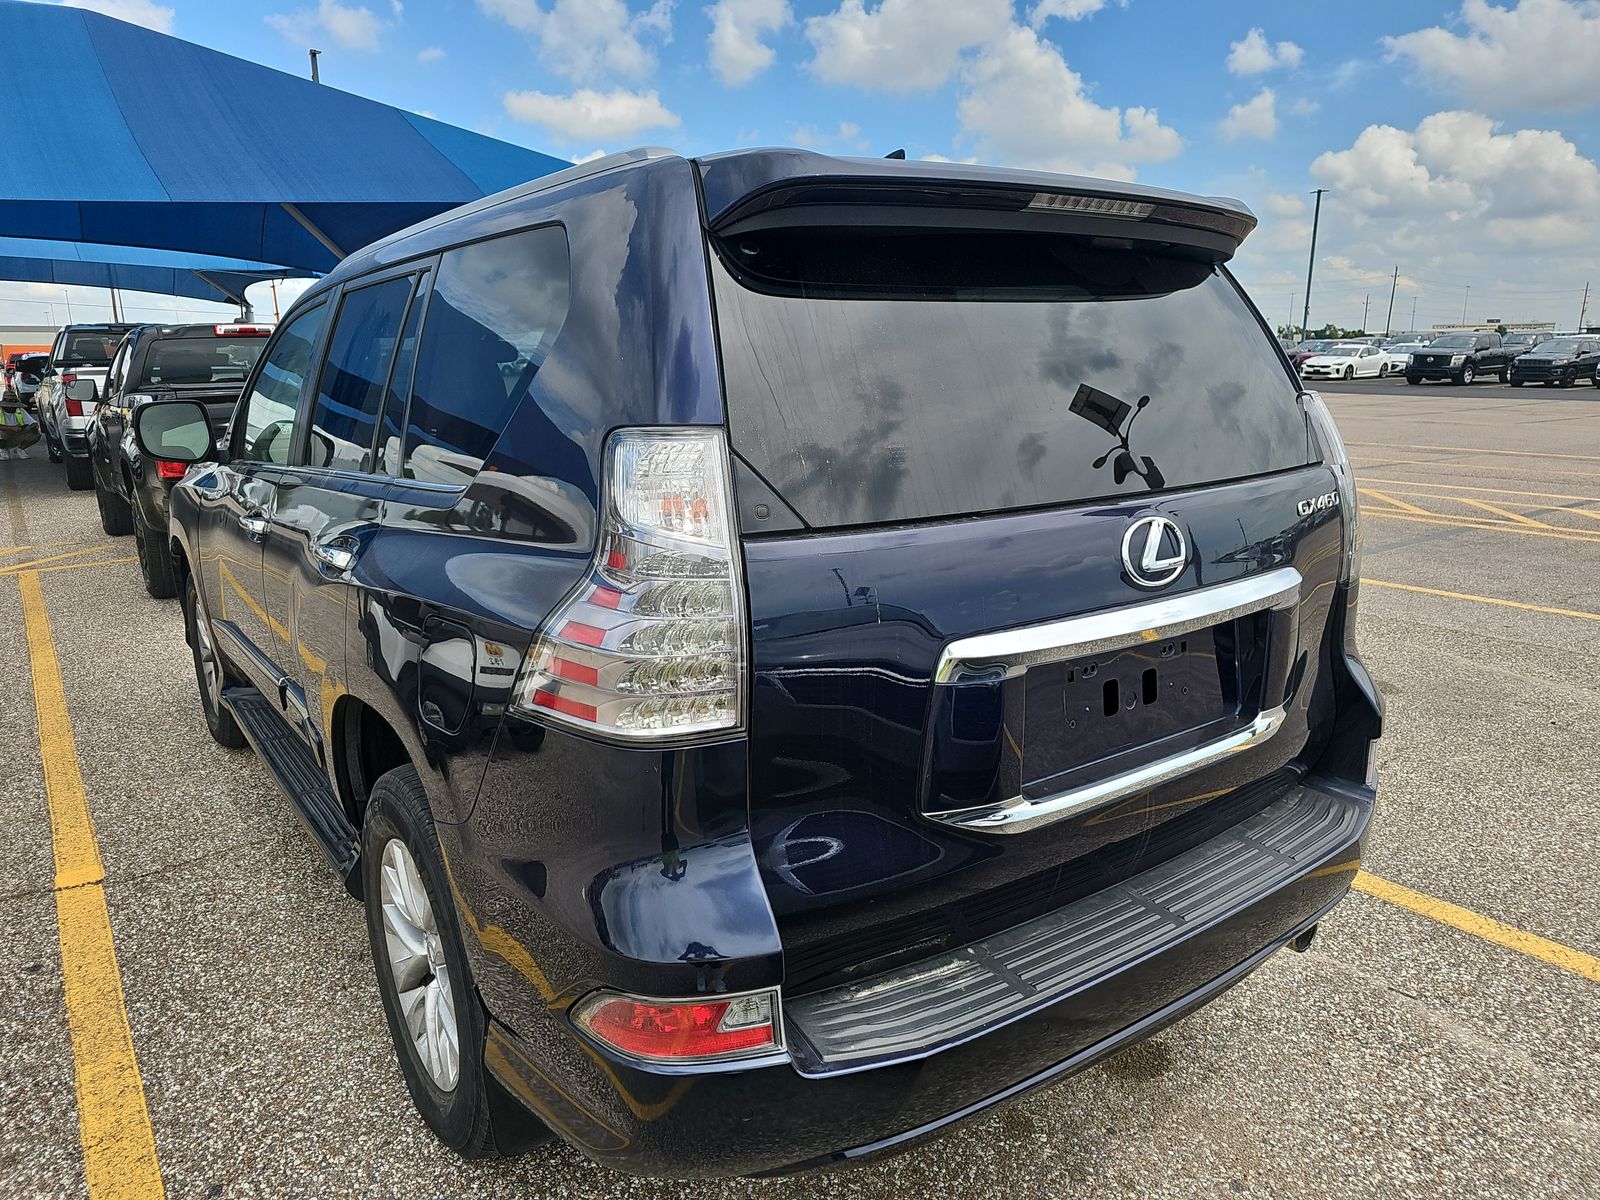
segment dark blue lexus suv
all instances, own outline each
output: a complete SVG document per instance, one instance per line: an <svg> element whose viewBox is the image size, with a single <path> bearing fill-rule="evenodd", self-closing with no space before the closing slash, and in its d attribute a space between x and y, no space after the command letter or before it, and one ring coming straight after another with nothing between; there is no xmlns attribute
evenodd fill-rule
<svg viewBox="0 0 1600 1200"><path fill-rule="evenodd" d="M1054 1081L1182 1016L1312 929L1349 889L1373 807L1381 702L1354 648L1359 546L1351 468L1323 401L1306 390L1224 265L1255 222L1236 202L1027 171L758 150L691 159L652 150L612 156L459 209L355 253L294 305L264 352L218 445L203 406L179 400L141 406L133 420L146 454L196 464L172 493L170 535L206 722L223 745L252 744L366 912L382 999L411 1096L430 1127L463 1154L508 1152L554 1134L621 1170L676 1177L811 1169L896 1149Z"/></svg>

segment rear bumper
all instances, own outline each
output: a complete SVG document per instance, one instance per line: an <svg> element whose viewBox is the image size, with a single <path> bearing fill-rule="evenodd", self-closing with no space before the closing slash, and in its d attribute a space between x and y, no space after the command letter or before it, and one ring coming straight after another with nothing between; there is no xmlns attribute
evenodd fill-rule
<svg viewBox="0 0 1600 1200"><path fill-rule="evenodd" d="M611 1060L583 1043L556 1062L497 1023L491 1037L488 1062L509 1090L588 1155L627 1172L676 1177L778 1174L821 1168L897 1150L1060 1079L1153 1032L1220 993L1328 911L1349 890L1375 801L1372 790L1300 785L1309 800L1302 819L1283 826L1284 842L1271 846L1245 821L1181 857L1090 898L1100 910L1048 915L1057 933L1076 921L1078 944L1039 942L1025 925L962 949L967 962L993 962L992 980L946 993L956 1010L973 994L994 1008L953 1036L886 1046L884 1021L869 1023L847 1005L881 984L916 1019L947 1020L951 1004L935 1011L940 974L923 964L854 987L854 996L815 994L790 1000L787 1025L795 1062L742 1072L667 1076ZM1127 896L1137 892L1169 917L1159 929L1127 908ZM825 1045L829 1004L841 1039ZM1274 860L1275 870L1249 866L1251 856ZM1325 836L1305 837L1315 813ZM1012 991L1000 999L994 979L1006 980ZM1225 883L1236 862L1238 886ZM1035 987L1033 1002L1016 991Z"/></svg>

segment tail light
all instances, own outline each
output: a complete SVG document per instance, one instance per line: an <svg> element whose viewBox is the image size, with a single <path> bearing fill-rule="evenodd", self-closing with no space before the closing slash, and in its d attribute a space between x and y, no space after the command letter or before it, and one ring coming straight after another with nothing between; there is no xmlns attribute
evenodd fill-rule
<svg viewBox="0 0 1600 1200"><path fill-rule="evenodd" d="M187 472L187 464L180 462L165 460L157 460L156 466L158 478L164 480L181 480Z"/></svg>
<svg viewBox="0 0 1600 1200"><path fill-rule="evenodd" d="M734 544L728 459L722 430L698 429L626 430L615 433L609 443L600 534L587 576L546 621L522 665L512 705L526 713L620 739L649 741L739 728L747 657L742 582Z"/></svg>
<svg viewBox="0 0 1600 1200"><path fill-rule="evenodd" d="M214 336L221 337L265 337L270 336L275 327L269 324L252 324L231 323L214 325Z"/></svg>
<svg viewBox="0 0 1600 1200"><path fill-rule="evenodd" d="M755 1058L783 1052L779 997L775 989L732 996L701 997L690 1000L649 999L602 991L585 998L572 1010L573 1023L593 1038L627 1057L646 1062L689 1064Z"/></svg>

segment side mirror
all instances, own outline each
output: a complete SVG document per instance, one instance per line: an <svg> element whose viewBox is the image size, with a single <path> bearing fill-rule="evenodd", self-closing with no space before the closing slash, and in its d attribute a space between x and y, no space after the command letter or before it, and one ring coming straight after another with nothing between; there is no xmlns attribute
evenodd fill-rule
<svg viewBox="0 0 1600 1200"><path fill-rule="evenodd" d="M79 403L90 403L95 401L97 397L97 389L94 381L87 379L77 379L66 388L66 398Z"/></svg>
<svg viewBox="0 0 1600 1200"><path fill-rule="evenodd" d="M203 461L215 457L209 413L205 405L195 401L173 400L147 403L134 410L133 429L136 442L142 453L157 459L187 463Z"/></svg>

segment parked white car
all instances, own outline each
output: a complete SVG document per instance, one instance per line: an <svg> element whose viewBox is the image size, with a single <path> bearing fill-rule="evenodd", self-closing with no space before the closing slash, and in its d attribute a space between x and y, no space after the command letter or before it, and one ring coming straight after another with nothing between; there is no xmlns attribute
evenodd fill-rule
<svg viewBox="0 0 1600 1200"><path fill-rule="evenodd" d="M1392 371L1404 371L1405 359L1396 360L1379 348L1368 344L1340 343L1331 347L1323 353L1309 359L1300 366L1300 373L1303 379L1352 379L1364 377L1385 377Z"/></svg>

